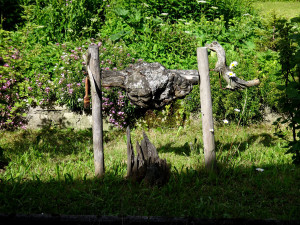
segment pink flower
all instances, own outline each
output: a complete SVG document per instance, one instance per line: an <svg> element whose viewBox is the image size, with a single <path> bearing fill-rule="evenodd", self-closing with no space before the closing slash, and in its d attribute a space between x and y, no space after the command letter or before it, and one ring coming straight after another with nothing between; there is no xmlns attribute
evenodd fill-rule
<svg viewBox="0 0 300 225"><path fill-rule="evenodd" d="M73 93L73 89L69 89L68 92L70 94L72 94Z"/></svg>
<svg viewBox="0 0 300 225"><path fill-rule="evenodd" d="M8 67L10 66L6 63L2 66L7 67Z"/></svg>
<svg viewBox="0 0 300 225"><path fill-rule="evenodd" d="M48 95L51 89L48 87L47 88L46 86L45 91Z"/></svg>
<svg viewBox="0 0 300 225"><path fill-rule="evenodd" d="M34 89L33 88L29 86L28 89L30 92Z"/></svg>

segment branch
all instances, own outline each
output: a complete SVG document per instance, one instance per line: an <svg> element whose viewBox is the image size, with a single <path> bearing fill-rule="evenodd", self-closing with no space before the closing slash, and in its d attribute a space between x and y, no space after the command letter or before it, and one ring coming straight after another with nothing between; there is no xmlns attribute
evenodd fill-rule
<svg viewBox="0 0 300 225"><path fill-rule="evenodd" d="M232 76L229 74L234 74L232 70L226 65L226 56L225 51L221 45L216 41L215 41L210 44L207 44L206 47L211 50L217 53L218 60L215 66L215 67L214 71L219 72L223 77L227 83L226 89L236 90L237 89L243 89L248 87L255 86L260 84L260 81L257 79L246 81L241 79L236 76Z"/></svg>

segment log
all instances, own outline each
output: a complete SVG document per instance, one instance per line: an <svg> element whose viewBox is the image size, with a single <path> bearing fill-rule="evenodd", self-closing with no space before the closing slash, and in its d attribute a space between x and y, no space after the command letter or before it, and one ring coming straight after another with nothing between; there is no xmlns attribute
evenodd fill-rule
<svg viewBox="0 0 300 225"><path fill-rule="evenodd" d="M125 89L128 97L132 103L143 108L149 108L158 109L168 104L172 101L179 98L183 98L191 92L193 85L199 84L199 74L198 70L169 70L159 63L154 63L140 62L120 71L116 71L102 70L102 85L105 87L119 87ZM232 90L243 89L249 87L258 85L260 83L258 79L247 81L241 79L236 76L233 77L228 74L232 72L226 64L226 58L225 51L218 42L213 42L210 44L206 45L207 48L217 53L218 61L214 70L220 73L227 83L226 89Z"/></svg>
<svg viewBox="0 0 300 225"><path fill-rule="evenodd" d="M140 145L137 140L136 145L137 156L134 155L132 145L128 143L131 143L130 127L127 127L127 178L133 181L138 182L143 182L147 185L152 186L156 185L161 186L167 183L170 177L170 167L167 163L165 159L160 159L158 155L157 150L153 144L150 141L144 131L143 135L143 139Z"/></svg>

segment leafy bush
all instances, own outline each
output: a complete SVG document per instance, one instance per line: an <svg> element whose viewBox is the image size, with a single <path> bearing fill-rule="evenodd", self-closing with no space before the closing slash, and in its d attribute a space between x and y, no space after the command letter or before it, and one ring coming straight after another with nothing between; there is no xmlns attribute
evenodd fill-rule
<svg viewBox="0 0 300 225"><path fill-rule="evenodd" d="M85 38L95 36L98 32L105 19L105 12L106 2L102 0L69 0L63 1L51 0L29 1L23 0L24 14L24 18L27 24L33 27L30 38L37 42L45 44L49 42L59 42L68 41L84 37Z"/></svg>
<svg viewBox="0 0 300 225"><path fill-rule="evenodd" d="M13 129L24 125L23 117L25 116L25 110L28 105L26 100L29 95L30 90L27 91L29 81L25 77L21 70L21 60L22 56L19 49L17 47L17 43L18 37L12 36L10 32L2 30L0 30L0 96L0 107L1 111L0 118L0 129ZM14 40L10 39L14 37Z"/></svg>
<svg viewBox="0 0 300 225"><path fill-rule="evenodd" d="M23 60L18 62L18 69L13 72L20 73L20 83L25 82L24 95L30 105L39 105L45 107L52 103L64 105L75 111L80 111L84 108L82 99L84 95L83 80L86 74L82 57L91 43L99 45L101 62L101 68L109 70L121 70L140 59L150 62L158 62L171 69L197 69L196 48L216 40L222 44L226 51L228 61L238 61L239 65L235 70L236 74L245 80L260 79L261 83L259 87L250 88L246 91L231 92L220 88L218 74L211 72L211 83L213 95L213 109L215 118L220 121L224 119L236 120L236 109L241 109L245 106L242 122L245 124L262 119L262 109L267 105L271 106L273 110L278 110L280 106L275 95L282 93L274 87L282 82L275 78L280 68L279 61L281 56L276 52L275 43L273 39L273 24L263 22L248 5L248 1L237 0L185 1L160 1L144 0L140 1L130 0L93 1L89 0L67 1L42 0L38 1L22 0L24 25L14 33L7 34L6 41L14 38L8 36L18 35L20 54ZM104 101L103 109L109 120L117 126L130 122L130 118L136 118L142 111L129 104L124 93L120 90L114 89L104 90ZM160 111L153 111L157 116L175 125L172 120L181 121L192 112L200 110L199 87L195 86L191 94L185 99L176 102ZM217 59L213 52L209 57L210 63L212 69ZM10 51L9 46L6 42L2 47L3 54ZM4 71L5 74L13 71Z"/></svg>
<svg viewBox="0 0 300 225"><path fill-rule="evenodd" d="M279 74L280 78L284 81L284 85L277 86L279 90L283 91L284 94L280 95L279 100L279 105L282 111L285 115L285 119L281 118L276 122L287 123L291 129L292 133L292 141L287 137L289 151L288 149L287 153L293 153L293 159L296 164L300 164L300 94L300 66L299 62L300 56L300 47L299 42L300 38L300 29L297 25L293 24L284 19L275 19L275 27L276 31L275 36L277 41L275 46L279 53L279 59L281 66L281 73Z"/></svg>

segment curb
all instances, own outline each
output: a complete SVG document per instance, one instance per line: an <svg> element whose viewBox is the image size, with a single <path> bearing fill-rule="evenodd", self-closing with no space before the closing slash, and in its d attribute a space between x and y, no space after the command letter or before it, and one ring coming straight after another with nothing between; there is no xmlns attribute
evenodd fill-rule
<svg viewBox="0 0 300 225"><path fill-rule="evenodd" d="M288 225L300 225L300 221L296 220L290 221L268 220L261 220L239 219L209 219L187 218L150 217L142 216L107 216L85 215L61 215L39 214L26 215L16 214L0 214L0 225L18 224L27 225L66 225L70 224L87 225L102 225L113 224L132 225L143 224L150 225L154 224L181 225L210 225L214 224L219 225L258 225L262 224L271 225L277 225L281 224Z"/></svg>

